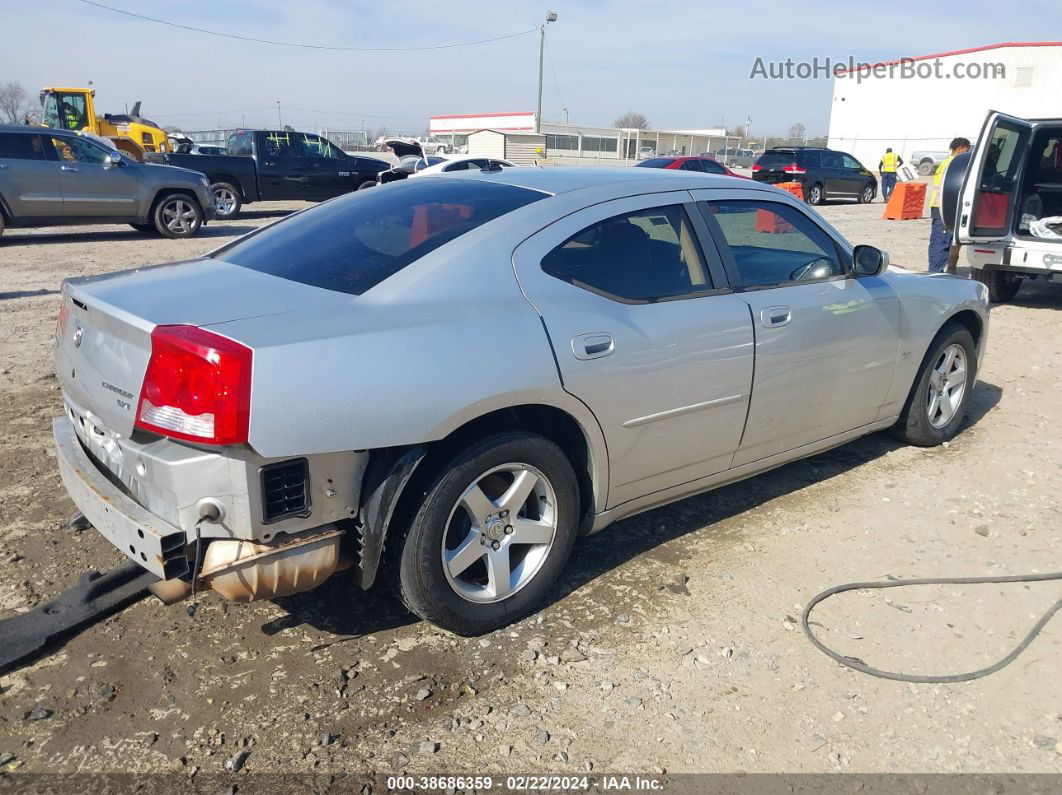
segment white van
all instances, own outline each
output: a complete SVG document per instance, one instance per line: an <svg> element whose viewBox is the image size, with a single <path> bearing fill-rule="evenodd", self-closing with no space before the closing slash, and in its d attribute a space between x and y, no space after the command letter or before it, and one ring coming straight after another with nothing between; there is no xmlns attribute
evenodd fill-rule
<svg viewBox="0 0 1062 795"><path fill-rule="evenodd" d="M987 117L975 148L969 156L966 170L949 167L945 180L942 208L945 221L954 220L954 241L966 246L974 278L987 284L992 302L1007 302L1015 297L1024 279L1041 278L1062 283L1062 119L1023 119L992 111ZM952 165L961 165L958 157Z"/></svg>

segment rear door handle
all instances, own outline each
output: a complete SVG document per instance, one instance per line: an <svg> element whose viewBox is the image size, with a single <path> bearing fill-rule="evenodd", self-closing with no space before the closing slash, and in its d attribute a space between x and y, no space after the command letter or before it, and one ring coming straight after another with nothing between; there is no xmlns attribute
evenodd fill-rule
<svg viewBox="0 0 1062 795"><path fill-rule="evenodd" d="M79 172L80 170L79 168L74 166L62 165L60 170L71 172Z"/></svg>
<svg viewBox="0 0 1062 795"><path fill-rule="evenodd" d="M615 342L612 334L601 332L603 333L592 333L579 335L573 338L571 342L573 354L578 360L587 360L605 357L611 355L615 349Z"/></svg>
<svg viewBox="0 0 1062 795"><path fill-rule="evenodd" d="M771 328L786 326L790 323L792 318L790 307L780 305L767 307L761 310L760 315L761 322L764 327Z"/></svg>

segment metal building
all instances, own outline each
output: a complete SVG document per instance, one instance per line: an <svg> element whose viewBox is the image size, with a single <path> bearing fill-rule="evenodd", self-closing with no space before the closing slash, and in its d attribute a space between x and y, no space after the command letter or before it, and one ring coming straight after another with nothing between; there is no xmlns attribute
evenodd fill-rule
<svg viewBox="0 0 1062 795"><path fill-rule="evenodd" d="M516 165L532 165L543 160L545 155L546 136L540 133L517 131L501 131L490 129L482 129L469 134L467 139L468 155L498 158L510 161Z"/></svg>
<svg viewBox="0 0 1062 795"><path fill-rule="evenodd" d="M943 151L954 137L963 136L975 141L988 110L996 110L1022 117L1062 117L1062 42L1011 42L901 59L835 74L829 126L829 147L852 153L869 168L875 169L886 147L891 147L909 162L914 151Z"/></svg>

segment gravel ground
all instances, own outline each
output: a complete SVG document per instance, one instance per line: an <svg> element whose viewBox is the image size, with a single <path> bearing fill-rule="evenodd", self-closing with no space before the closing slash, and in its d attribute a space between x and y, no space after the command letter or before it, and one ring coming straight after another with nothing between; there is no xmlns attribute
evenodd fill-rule
<svg viewBox="0 0 1062 795"><path fill-rule="evenodd" d="M841 667L810 647L794 621L810 596L835 583L882 578L1006 574L1060 569L1062 447L1056 430L1062 422L1062 289L1032 285L1011 305L994 308L986 360L967 428L945 448L915 450L880 434L751 480L633 518L581 543L549 605L534 617L482 639L459 639L415 620L382 588L363 595L338 575L317 591L271 602L235 606L208 594L195 617L149 598L84 632L26 668L0 677L0 765L25 771L163 771L204 776L236 765L246 772L716 772L1062 772L1062 625L1056 620L1015 664L986 679L959 685L911 685L871 678ZM106 570L124 559L94 532L64 529L73 509L60 484L50 446L50 418L60 410L49 347L61 279L194 256L302 205L257 205L234 222L211 224L200 237L186 242L146 238L125 226L9 231L0 245L0 611L15 614L53 597L89 568ZM929 587L843 595L818 609L816 632L844 652L883 668L924 673L967 671L1003 657L1062 591L1057 582L1033 585ZM883 222L880 204L824 206L822 213L853 241L878 244L914 270L924 268L929 221Z"/></svg>

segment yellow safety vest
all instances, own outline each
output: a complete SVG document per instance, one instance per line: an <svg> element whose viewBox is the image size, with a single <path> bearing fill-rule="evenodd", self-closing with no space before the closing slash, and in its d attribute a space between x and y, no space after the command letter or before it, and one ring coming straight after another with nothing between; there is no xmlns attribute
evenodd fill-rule
<svg viewBox="0 0 1062 795"><path fill-rule="evenodd" d="M883 172L894 172L897 170L899 162L899 155L894 152L887 152L881 157L882 169Z"/></svg>
<svg viewBox="0 0 1062 795"><path fill-rule="evenodd" d="M930 203L930 207L940 207L942 190L941 189L944 174L950 162L954 159L954 155L949 155L938 167L935 173L932 190Z"/></svg>

